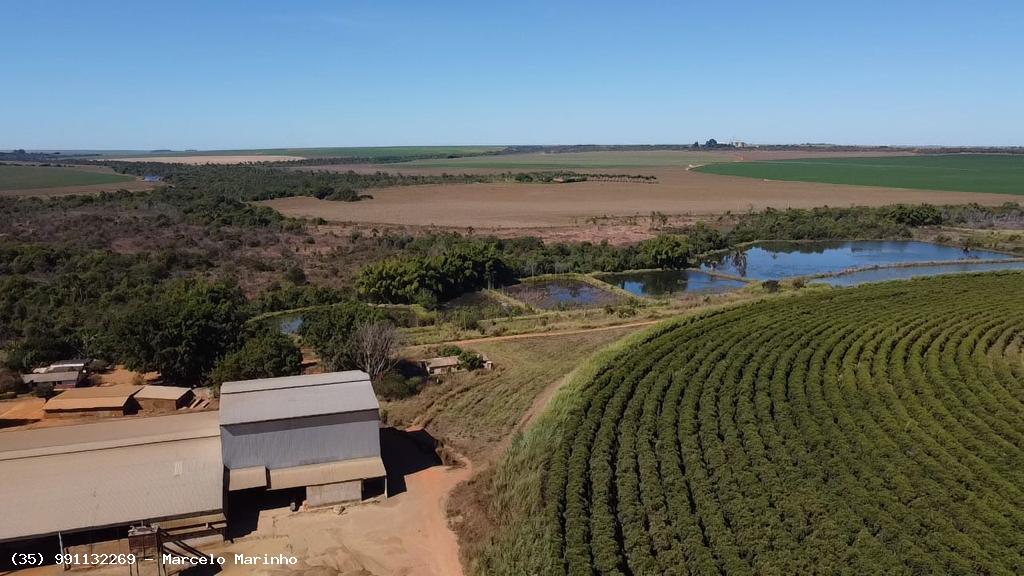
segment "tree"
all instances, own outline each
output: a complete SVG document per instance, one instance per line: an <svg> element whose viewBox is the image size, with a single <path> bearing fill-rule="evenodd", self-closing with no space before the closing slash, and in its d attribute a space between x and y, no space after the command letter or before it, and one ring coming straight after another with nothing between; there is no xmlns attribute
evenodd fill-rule
<svg viewBox="0 0 1024 576"><path fill-rule="evenodd" d="M155 302L141 302L133 305L115 321L112 335L117 350L121 351L124 363L128 368L139 371L157 371L168 381L189 384L200 382L221 357L239 346L245 321L245 298L238 286L232 283L211 283L193 280L176 282L157 295Z"/></svg>
<svg viewBox="0 0 1024 576"><path fill-rule="evenodd" d="M690 251L688 239L683 236L667 234L642 242L640 246L641 257L646 266L656 268L667 268L678 269L685 268L689 265Z"/></svg>
<svg viewBox="0 0 1024 576"><path fill-rule="evenodd" d="M356 353L353 344L353 336L361 326L385 320L384 314L379 310L359 302L351 301L305 317L300 333L304 341L313 347L317 352L323 365L330 370L341 370L356 368Z"/></svg>
<svg viewBox="0 0 1024 576"><path fill-rule="evenodd" d="M711 138L713 139L708 139L705 144L706 149L707 148L715 148L718 146L718 142L715 139Z"/></svg>
<svg viewBox="0 0 1024 576"><path fill-rule="evenodd" d="M302 354L291 338L278 332L267 330L247 339L241 348L224 356L217 364L210 375L209 382L218 389L222 383L228 381L296 375L301 372Z"/></svg>
<svg viewBox="0 0 1024 576"><path fill-rule="evenodd" d="M395 365L400 344L400 336L394 325L385 321L373 321L360 325L353 334L351 344L355 366L369 374L371 378L375 380L392 369Z"/></svg>

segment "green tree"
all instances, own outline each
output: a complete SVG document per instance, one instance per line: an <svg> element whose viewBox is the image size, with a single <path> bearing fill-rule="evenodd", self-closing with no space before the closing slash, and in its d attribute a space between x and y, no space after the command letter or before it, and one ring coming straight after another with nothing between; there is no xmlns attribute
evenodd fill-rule
<svg viewBox="0 0 1024 576"><path fill-rule="evenodd" d="M315 349L327 370L341 370L352 369L357 366L357 354L354 343L354 335L362 326L387 320L383 312L360 302L351 301L310 315L305 317L300 333L303 340Z"/></svg>
<svg viewBox="0 0 1024 576"><path fill-rule="evenodd" d="M245 298L237 285L228 283L211 283L195 280L174 282L165 290L158 294L154 302L142 302L134 304L114 322L113 334L114 346L121 352L124 363L131 369L141 371L157 371L166 379L173 382L189 384L201 381L221 357L239 346L245 320Z"/></svg>
<svg viewBox="0 0 1024 576"><path fill-rule="evenodd" d="M278 332L267 330L246 339L241 348L226 355L216 364L209 378L210 384L219 389L222 383L228 381L287 376L299 374L301 370L302 354L291 338Z"/></svg>
<svg viewBox="0 0 1024 576"><path fill-rule="evenodd" d="M640 243L640 251L641 259L647 267L680 269L689 266L691 253L688 240L685 236L673 235L662 235Z"/></svg>

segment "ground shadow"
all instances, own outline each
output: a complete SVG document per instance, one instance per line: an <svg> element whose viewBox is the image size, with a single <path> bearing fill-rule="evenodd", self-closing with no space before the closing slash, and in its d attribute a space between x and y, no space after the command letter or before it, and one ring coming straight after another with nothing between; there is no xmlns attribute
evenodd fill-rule
<svg viewBox="0 0 1024 576"><path fill-rule="evenodd" d="M441 465L442 461L437 452L437 442L429 433L422 429L405 431L390 427L381 428L380 434L382 459L387 473L387 495L390 497L406 491L405 477L409 475L431 467Z"/></svg>
<svg viewBox="0 0 1024 576"><path fill-rule="evenodd" d="M0 419L0 429L10 427L22 426L35 423L39 421L39 419L23 418L15 418L13 419Z"/></svg>
<svg viewBox="0 0 1024 576"><path fill-rule="evenodd" d="M229 520L225 532L225 539L231 540L245 536L256 531L261 511L282 508L287 508L294 503L301 504L305 498L305 487L300 488L269 491L263 488L227 492L226 513Z"/></svg>

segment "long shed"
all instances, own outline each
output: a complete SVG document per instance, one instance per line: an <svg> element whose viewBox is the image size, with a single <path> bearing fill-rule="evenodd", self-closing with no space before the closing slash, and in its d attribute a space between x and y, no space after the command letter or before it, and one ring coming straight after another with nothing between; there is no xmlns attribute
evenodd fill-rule
<svg viewBox="0 0 1024 576"><path fill-rule="evenodd" d="M0 491L0 542L150 522L207 529L212 525L223 525L223 465L221 457L217 412L195 412L186 414L145 418L121 419L101 422L0 433L0 485L8 488Z"/></svg>
<svg viewBox="0 0 1024 576"><path fill-rule="evenodd" d="M367 373L359 371L331 373L224 383L221 389L220 419L224 465L229 469L228 490L263 487L271 490L307 486L307 501L314 505L361 498L365 482L383 480L386 474L380 454L379 406Z"/></svg>

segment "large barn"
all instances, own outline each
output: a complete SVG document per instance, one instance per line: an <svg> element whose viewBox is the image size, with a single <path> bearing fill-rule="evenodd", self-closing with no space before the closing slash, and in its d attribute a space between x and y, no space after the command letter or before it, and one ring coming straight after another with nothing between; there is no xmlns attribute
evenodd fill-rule
<svg viewBox="0 0 1024 576"><path fill-rule="evenodd" d="M118 527L144 522L159 522L164 529L206 530L223 526L223 467L221 455L217 412L197 412L189 414L146 418L119 419L101 422L1 433L0 453L0 510L7 521L0 521L0 542Z"/></svg>
<svg viewBox="0 0 1024 576"><path fill-rule="evenodd" d="M313 506L360 499L367 490L383 487L386 475L380 452L379 405L367 374L359 370L322 374L223 383L220 400L220 422L224 466L229 469L228 490L263 488L271 490L305 487L307 502Z"/></svg>

